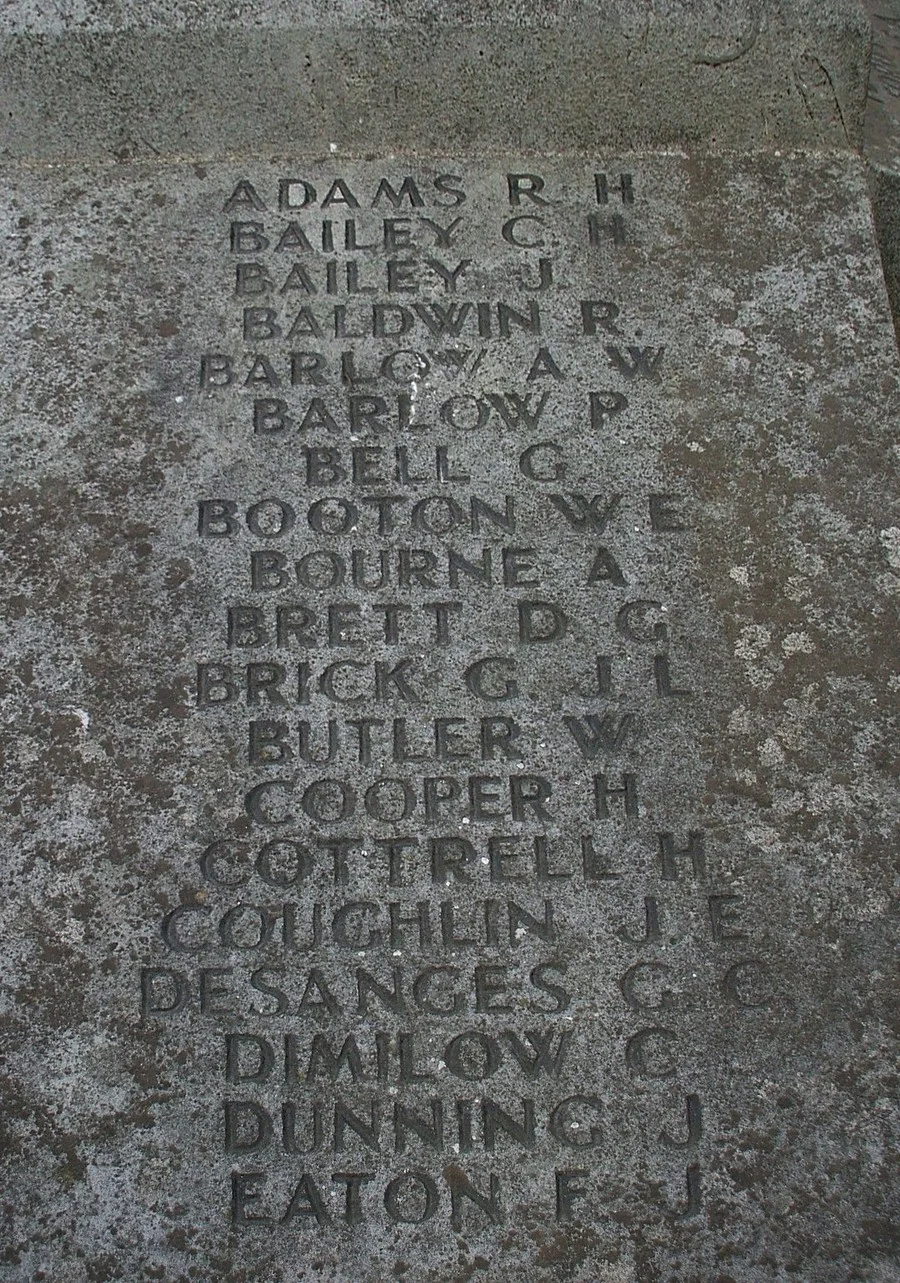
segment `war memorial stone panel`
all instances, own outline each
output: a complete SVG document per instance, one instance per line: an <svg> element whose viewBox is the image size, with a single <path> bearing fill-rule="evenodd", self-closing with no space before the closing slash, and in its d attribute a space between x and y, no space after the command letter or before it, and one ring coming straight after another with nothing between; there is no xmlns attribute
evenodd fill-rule
<svg viewBox="0 0 900 1283"><path fill-rule="evenodd" d="M873 1283L893 1277L888 1136L891 1063L887 1043L891 665L900 529L888 501L897 355L859 159L839 153L706 157L644 153L581 160L347 159L337 153L204 163L18 167L7 175L4 377L8 833L4 857L7 1215L0 1277L18 1281L221 1280L231 1283L462 1283L470 1279L605 1283Z"/></svg>

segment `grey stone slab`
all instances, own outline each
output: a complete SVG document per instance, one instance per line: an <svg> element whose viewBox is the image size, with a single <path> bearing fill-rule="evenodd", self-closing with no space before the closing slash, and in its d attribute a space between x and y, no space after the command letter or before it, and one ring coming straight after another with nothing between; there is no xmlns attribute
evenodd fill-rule
<svg viewBox="0 0 900 1283"><path fill-rule="evenodd" d="M858 0L656 0L526 1L511 5L428 2L424 0L306 0L302 3L140 3L5 6L0 15L0 113L3 156L151 158L153 154L231 154L263 147L314 152L333 144L365 154L406 150L550 151L693 145L750 148L784 145L844 147L862 138L869 29Z"/></svg>
<svg viewBox="0 0 900 1283"><path fill-rule="evenodd" d="M896 325L900 316L900 6L891 0L873 1L868 6L873 28L872 60L865 129L865 150L870 166L872 202L886 279Z"/></svg>
<svg viewBox="0 0 900 1283"><path fill-rule="evenodd" d="M865 139L867 152L875 163L896 167L900 156L900 69L900 9L894 0L867 0L867 10L872 26L872 48Z"/></svg>
<svg viewBox="0 0 900 1283"><path fill-rule="evenodd" d="M482 1277L498 1283L884 1283L895 1276L889 901L895 840L896 613L900 552L895 486L896 354L859 157L831 154L707 158L633 153L594 161L348 160L340 155L138 165L24 165L6 172L3 375L5 840L3 844L4 1216L0 1277L13 1283L219 1280L223 1283L455 1283Z"/></svg>

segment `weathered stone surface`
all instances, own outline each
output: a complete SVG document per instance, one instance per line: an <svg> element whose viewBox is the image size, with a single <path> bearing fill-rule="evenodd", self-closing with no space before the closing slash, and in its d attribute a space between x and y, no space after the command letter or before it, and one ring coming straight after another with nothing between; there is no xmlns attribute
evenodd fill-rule
<svg viewBox="0 0 900 1283"><path fill-rule="evenodd" d="M895 841L890 783L900 522L891 507L897 360L868 212L864 163L850 155L702 159L671 154L576 162L257 159L216 165L24 166L7 174L4 375L4 701L9 799L4 847L4 1280L220 1280L224 1283L525 1281L731 1283L882 1283L895 1275L891 1236L888 872ZM334 722L334 760L304 761L300 727L319 759ZM250 676L285 679L248 702ZM284 1106L300 1152L284 1152ZM270 1117L273 1138L247 1148Z"/></svg>
<svg viewBox="0 0 900 1283"><path fill-rule="evenodd" d="M724 148L857 145L862 137L869 32L858 0L595 0L436 3L427 0L305 0L301 3L170 3L166 0L121 0L116 4L82 2L48 14L46 5L16 4L0 12L0 112L3 155L35 157L239 154L262 147L324 152L331 143L369 155L395 150L551 151L703 145Z"/></svg>
<svg viewBox="0 0 900 1283"><path fill-rule="evenodd" d="M865 151L870 167L870 184L873 209L886 280L896 326L900 317L900 7L895 0L877 4L872 0L869 7L873 30L872 60L865 130Z"/></svg>

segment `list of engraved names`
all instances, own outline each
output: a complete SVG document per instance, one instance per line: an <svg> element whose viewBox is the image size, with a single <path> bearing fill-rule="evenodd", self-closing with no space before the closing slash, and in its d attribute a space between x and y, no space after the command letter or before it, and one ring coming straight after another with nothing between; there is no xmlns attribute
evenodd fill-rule
<svg viewBox="0 0 900 1283"><path fill-rule="evenodd" d="M754 951L748 908L717 870L714 843L692 817L698 791L692 691L681 658L692 644L691 565L700 530L690 497L660 462L656 439L666 412L667 350L648 294L629 287L643 233L641 177L607 165L562 191L539 172L496 172L472 185L450 164L445 171L282 167L265 177L236 174L210 230L229 311L220 339L195 357L199 415L240 428L247 462L196 496L197 627L194 711L205 750L242 783L224 792L191 859L195 877L164 917L140 980L143 1019L205 1030L210 1049L208 1126L223 1160L222 1208L237 1232L342 1233L363 1224L501 1226L524 1214L555 1223L603 1220L623 1183L641 1181L661 1218L701 1214L708 1111L695 1079L703 1064L696 1009L751 1008L769 1001L767 965ZM631 1171L612 1163L610 1137L628 1137Z"/></svg>

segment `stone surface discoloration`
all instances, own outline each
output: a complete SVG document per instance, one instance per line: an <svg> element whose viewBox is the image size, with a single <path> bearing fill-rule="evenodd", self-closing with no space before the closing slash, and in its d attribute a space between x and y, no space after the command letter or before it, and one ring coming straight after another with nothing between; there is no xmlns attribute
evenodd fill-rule
<svg viewBox="0 0 900 1283"><path fill-rule="evenodd" d="M18 168L8 178L3 494L7 775L4 1013L9 1105L3 1120L8 1215L0 1277L70 1283L144 1279L273 1283L491 1280L566 1283L889 1279L891 1270L889 939L898 516L891 503L897 360L867 208L863 162L840 155L707 159L671 154L562 163L268 158L251 162ZM197 664L312 663L310 705L196 705ZM324 1139L312 1154L225 1152L224 1100L249 1101L280 1122L281 1105L323 1103ZM227 646L225 607L295 602L319 611L315 645ZM250 721L310 722L317 755L330 718L342 736L333 764L290 762L248 761ZM296 1035L302 1077L313 1035L357 1038L370 1077L283 1084L284 1035ZM389 902L456 908L456 938L498 913L495 939L384 942ZM322 665L347 656L366 665L409 659L414 702L395 687L314 687ZM284 887L261 876L256 853L283 833L313 849L314 873ZM226 1082L225 1037L240 1032L275 1048L266 1082ZM494 776L477 814L462 801L426 815L424 778ZM303 813L299 789L325 774L348 782L356 808L344 821ZM390 1118L396 1102L425 1114L433 1099L444 1104L445 1144L434 1150L411 1132L401 1150ZM359 477L309 482L307 448L370 448ZM426 843L438 835L473 842L470 879L433 880ZM367 810L364 789L383 777L411 781L410 814L394 821ZM568 617L566 636L539 643L518 630L524 601L551 602ZM632 727L588 756L563 719L629 715ZM163 979L141 1017L141 968L177 970L191 989L184 1009L167 1014ZM277 538L247 527L246 508L274 496L295 506L296 528ZM333 589L276 579L322 551L341 557L346 579ZM466 1029L492 1039L501 1067L469 1076L450 1043ZM508 776L549 779L548 817L508 809ZM520 1124L534 1101L534 1147L502 1130L488 1148L481 1113L486 1097ZM391 584L378 592L352 584L352 551L386 551ZM371 1124L371 1103L382 1113L380 1150L353 1131L334 1138L335 1098ZM197 502L235 501L234 538L200 537ZM557 1073L526 1073L527 1032L566 1042ZM514 718L522 757L485 753L481 718ZM339 536L307 514L327 494L358 505L358 518ZM434 555L433 583L400 585L394 559L411 547ZM283 925L254 950L251 919L219 926L237 904L260 905ZM375 994L361 1013L354 972L363 967L387 990L398 967L404 1011ZM284 337L256 338L242 339L242 306L273 308ZM511 496L516 529L470 524L472 494L500 510ZM440 503L415 522L411 506L425 495L454 496L463 516L442 534ZM429 758L434 719L456 717L457 757ZM281 178L314 185L316 206L278 212ZM438 1210L420 1225L428 1200L390 1182L410 1169L433 1181ZM378 840L399 835L415 843L393 886ZM586 1096L579 1132L547 1130L554 1106ZM270 247L228 249L233 222L260 223ZM350 430L349 397L382 396L389 409ZM596 775L614 787L635 776L634 814L616 794L597 809ZM576 495L601 496L606 524L578 528ZM247 791L272 778L300 784L247 812ZM358 716L381 719L366 763L348 726ZM508 661L478 693L462 675L489 655ZM261 290L235 297L236 263L262 263ZM483 568L490 549L490 585L445 567L448 549ZM437 306L469 304L457 335L436 335ZM383 177L397 190L410 174L424 202L374 200ZM326 939L310 954L303 936L315 904L325 905ZM372 603L410 605L393 643ZM352 217L358 249L322 250L323 220L342 238ZM344 937L329 924L346 901L370 904ZM353 836L345 882L321 841ZM352 1221L339 1173L361 1173L359 1225ZM424 603L457 602L444 645ZM459 1189L487 1190L497 1178L497 1223ZM250 553L287 553L255 589ZM398 495L393 534L364 497ZM319 1224L308 1185L290 1202L304 1171L314 1178L331 1224ZM318 365L290 385L290 352L322 354ZM311 242L277 253L273 241L293 221ZM499 319L498 300L527 318L533 301L541 330ZM253 433L253 400L284 400L284 431L270 406ZM296 905L297 950L283 947L284 903ZM320 612L336 602L351 607L328 640ZM584 877L580 837L609 862ZM202 354L231 357L235 382L205 367ZM200 857L217 840L231 845L205 878ZM704 864L673 853L702 831ZM515 205L506 175L539 172L544 188L520 182ZM424 761L402 761L394 718ZM348 296L347 262L375 293ZM398 445L409 450L409 474L388 476ZM542 881L533 854L538 833L551 851ZM428 967L454 968L417 992L413 982ZM297 262L317 291L284 285ZM163 940L162 923L183 904L178 936ZM471 1149L456 1101L473 1101ZM457 227L446 246L422 218ZM504 918L508 899L529 912L535 921ZM660 925L642 945L650 898ZM378 1079L376 1033L391 1035ZM376 304L388 332L366 334Z"/></svg>
<svg viewBox="0 0 900 1283"><path fill-rule="evenodd" d="M775 146L842 147L858 145L862 138L869 32L858 0L680 0L661 4L653 0L528 0L508 5L420 0L307 0L301 4L153 2L67 5L63 17L41 5L17 4L0 13L2 145L3 156L150 159L155 155L229 155L266 148L324 151L332 144L364 154L410 151L538 152L668 146L755 149Z"/></svg>
<svg viewBox="0 0 900 1283"><path fill-rule="evenodd" d="M872 203L887 287L896 324L900 311L900 152L900 6L887 0L883 4L872 1L868 6L873 30L873 39L865 131L865 152L869 162Z"/></svg>

